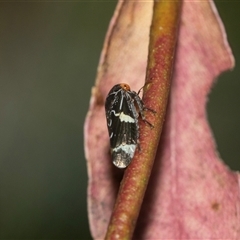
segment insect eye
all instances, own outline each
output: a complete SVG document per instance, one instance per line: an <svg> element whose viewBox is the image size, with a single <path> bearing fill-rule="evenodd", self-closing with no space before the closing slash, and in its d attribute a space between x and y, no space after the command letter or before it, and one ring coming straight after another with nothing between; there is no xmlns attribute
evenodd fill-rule
<svg viewBox="0 0 240 240"><path fill-rule="evenodd" d="M120 85L122 89L126 91L130 91L130 86L129 85L125 83L121 83Z"/></svg>

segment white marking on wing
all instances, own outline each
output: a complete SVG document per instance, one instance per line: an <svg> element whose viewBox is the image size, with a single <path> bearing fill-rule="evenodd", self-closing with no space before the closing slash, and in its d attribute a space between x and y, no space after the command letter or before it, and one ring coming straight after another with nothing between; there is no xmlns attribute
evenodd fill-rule
<svg viewBox="0 0 240 240"><path fill-rule="evenodd" d="M118 147L113 149L114 152L118 152L119 149L121 149L125 152L130 155L131 159L133 157L136 149L136 145L132 144L124 144L126 145L121 145Z"/></svg>
<svg viewBox="0 0 240 240"><path fill-rule="evenodd" d="M116 113L115 110L110 111L114 113L113 114L116 116L119 116L120 121L123 122L135 123L135 121L131 116L127 115L122 112L120 113Z"/></svg>
<svg viewBox="0 0 240 240"><path fill-rule="evenodd" d="M127 115L122 112L121 113L119 117L119 118L121 122L125 122L134 123L135 121L131 116Z"/></svg>
<svg viewBox="0 0 240 240"><path fill-rule="evenodd" d="M120 105L120 109L122 109L123 98L123 94L121 94L121 100Z"/></svg>

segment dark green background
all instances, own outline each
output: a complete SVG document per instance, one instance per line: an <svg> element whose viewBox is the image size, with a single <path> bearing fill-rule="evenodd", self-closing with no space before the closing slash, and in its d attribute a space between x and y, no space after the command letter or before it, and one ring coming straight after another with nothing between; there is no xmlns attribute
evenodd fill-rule
<svg viewBox="0 0 240 240"><path fill-rule="evenodd" d="M87 219L86 202L87 175L83 147L83 124L88 107L91 88L94 83L98 61L105 34L116 3L115 1L61 2L53 2L0 3L0 239L90 239ZM238 79L240 68L236 67L232 72L227 72L220 77L209 98L208 110L210 122L214 132L221 156L232 169L240 169L239 161L240 157L239 149L240 135L239 121L240 83ZM240 39L239 2L216 2L228 33L228 38L237 62L240 57Z"/></svg>

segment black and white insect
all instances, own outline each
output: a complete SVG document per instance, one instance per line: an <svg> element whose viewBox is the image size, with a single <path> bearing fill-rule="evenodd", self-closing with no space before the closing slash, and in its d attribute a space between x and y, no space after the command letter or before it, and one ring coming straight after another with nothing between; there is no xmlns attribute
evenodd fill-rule
<svg viewBox="0 0 240 240"><path fill-rule="evenodd" d="M121 168L126 168L130 163L134 155L135 151L138 146L139 149L139 126L138 119L141 115L142 120L152 127L152 124L145 119L144 112L146 110L154 111L150 109L146 108L142 100L139 95L140 89L138 93L131 91L130 87L127 83L122 83L116 85L112 88L107 96L105 104L107 123L109 133L112 158L113 163L116 167Z"/></svg>

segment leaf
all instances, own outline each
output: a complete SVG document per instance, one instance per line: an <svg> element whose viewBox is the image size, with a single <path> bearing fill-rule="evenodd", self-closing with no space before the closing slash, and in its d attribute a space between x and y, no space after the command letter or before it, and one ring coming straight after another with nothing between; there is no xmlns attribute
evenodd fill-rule
<svg viewBox="0 0 240 240"><path fill-rule="evenodd" d="M226 39L223 27L213 3L208 1L194 2L185 1L183 5L178 44L176 61L167 116L156 159L135 232L135 239L208 239L212 238L225 239L240 239L240 212L239 174L232 172L219 160L213 138L207 120L205 107L207 96L215 79L219 73L232 67L234 61ZM104 100L110 88L115 84L121 82L129 83L133 90L137 90L144 85L145 71L147 63L147 54L149 30L151 21L152 7L151 2L119 1L106 38L99 66L96 85L93 89L89 110L85 124L85 152L87 160L89 180L88 195L88 206L90 225L92 236L96 239L102 239L105 234L115 200L122 172L112 166L109 151L109 141L107 131L104 108Z"/></svg>

